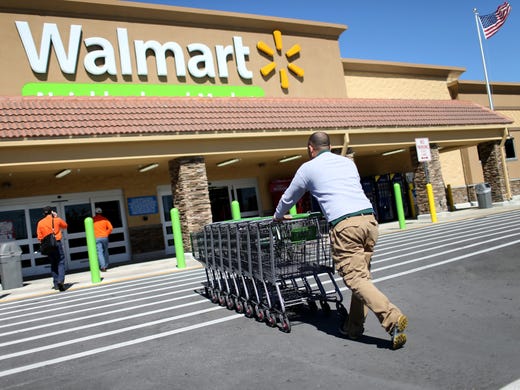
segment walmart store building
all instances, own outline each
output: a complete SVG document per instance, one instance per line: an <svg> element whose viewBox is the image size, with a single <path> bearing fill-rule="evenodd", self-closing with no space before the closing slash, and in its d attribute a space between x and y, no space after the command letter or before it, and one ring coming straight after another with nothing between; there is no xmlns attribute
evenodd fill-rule
<svg viewBox="0 0 520 390"><path fill-rule="evenodd" d="M330 133L334 152L352 157L359 167L365 190L372 200L381 222L395 219L390 188L394 181L401 182L406 200L409 183L414 186L415 203L406 202L407 215L428 214L425 185L427 180L433 183L437 212L447 211L446 185L451 185L455 205L475 203L475 183L490 182L494 203L507 201L520 193L520 168L514 151L520 126L520 84L494 83L495 112L488 109L484 83L459 81L464 68L348 59L340 57L338 38L348 28L343 25L106 0L3 0L0 4L1 39L0 74L0 240L16 240L23 250L22 263L24 276L48 273L48 259L39 254L35 230L43 206L52 205L69 224L64 240L68 269L88 267L84 221L99 205L115 226L109 245L113 263L143 260L173 255L174 250L169 211L172 206L180 210L185 249L190 251L189 234L207 223L231 218L230 200L239 200L243 217L270 215L281 193L296 170L306 159L306 140L313 131L322 130ZM420 163L415 148L416 138L427 138L433 160ZM299 203L301 212L313 207L309 199Z"/></svg>

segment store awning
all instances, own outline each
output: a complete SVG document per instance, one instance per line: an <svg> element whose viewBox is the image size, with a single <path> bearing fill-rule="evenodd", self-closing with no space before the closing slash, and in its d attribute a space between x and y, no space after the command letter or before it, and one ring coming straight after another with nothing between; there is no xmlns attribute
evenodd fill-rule
<svg viewBox="0 0 520 390"><path fill-rule="evenodd" d="M346 98L331 99L293 98L249 98L121 97L0 97L0 139L4 140L81 137L182 134L209 134L293 131L364 129L368 131L385 128L441 127L456 126L506 125L513 122L500 114L472 102L455 100L350 99Z"/></svg>

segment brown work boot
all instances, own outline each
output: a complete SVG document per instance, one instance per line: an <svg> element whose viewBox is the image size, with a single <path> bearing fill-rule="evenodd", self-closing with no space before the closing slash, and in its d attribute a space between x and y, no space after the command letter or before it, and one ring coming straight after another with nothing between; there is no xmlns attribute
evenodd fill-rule
<svg viewBox="0 0 520 390"><path fill-rule="evenodd" d="M407 339L406 334L403 333L406 328L407 328L408 324L408 318L404 314L400 315L396 324L395 324L390 332L392 339L391 338L392 344L392 349L396 350L402 347L406 343Z"/></svg>

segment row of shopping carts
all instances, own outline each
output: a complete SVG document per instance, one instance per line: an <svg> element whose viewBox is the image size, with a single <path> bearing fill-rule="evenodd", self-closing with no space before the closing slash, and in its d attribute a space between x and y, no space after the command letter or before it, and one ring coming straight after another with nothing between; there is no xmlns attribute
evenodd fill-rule
<svg viewBox="0 0 520 390"><path fill-rule="evenodd" d="M331 255L327 221L319 214L300 214L278 223L271 218L260 218L236 221L227 221L208 224L202 230L191 235L193 256L205 266L207 280L204 284L205 293L213 302L262 321L273 327L277 326L285 332L290 332L291 326L287 309L297 305L306 305L312 310L318 310L318 300L323 311L330 312L330 302L334 303L340 315L345 315L346 311L342 304L343 297L334 278L334 268Z"/></svg>

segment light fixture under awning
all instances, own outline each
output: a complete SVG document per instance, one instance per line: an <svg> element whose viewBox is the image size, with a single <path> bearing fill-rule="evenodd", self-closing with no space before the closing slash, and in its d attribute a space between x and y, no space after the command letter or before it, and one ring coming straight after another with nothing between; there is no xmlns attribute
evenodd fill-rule
<svg viewBox="0 0 520 390"><path fill-rule="evenodd" d="M154 163L147 165L140 168L139 167L139 172L144 172L149 171L158 167L160 165L158 163Z"/></svg>
<svg viewBox="0 0 520 390"><path fill-rule="evenodd" d="M234 158L232 159L223 161L216 164L219 168L220 167L236 163L240 161L240 159L238 158Z"/></svg>
<svg viewBox="0 0 520 390"><path fill-rule="evenodd" d="M281 163L283 163L295 160L302 158L302 155L295 155L291 156L284 157L278 161Z"/></svg>
<svg viewBox="0 0 520 390"><path fill-rule="evenodd" d="M62 178L66 176L71 173L71 170L69 169L65 169L55 174L55 177L58 178Z"/></svg>
<svg viewBox="0 0 520 390"><path fill-rule="evenodd" d="M388 151L381 154L384 156L386 156L399 153L403 152L407 149L401 148L403 149L398 149L390 151Z"/></svg>

